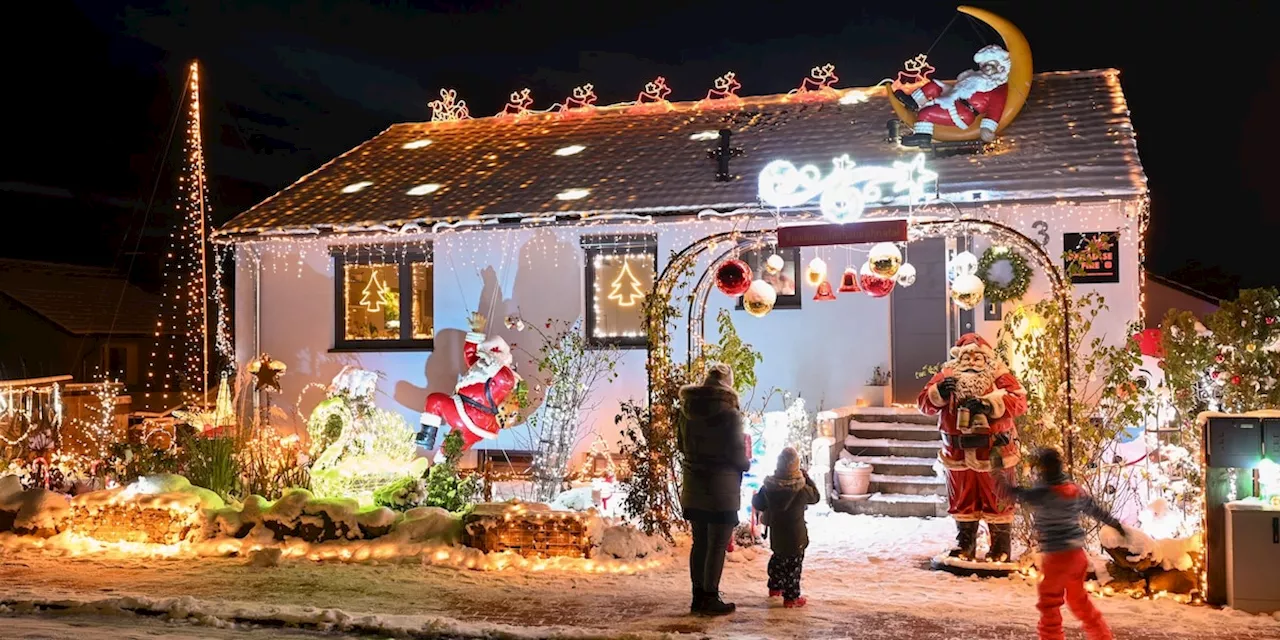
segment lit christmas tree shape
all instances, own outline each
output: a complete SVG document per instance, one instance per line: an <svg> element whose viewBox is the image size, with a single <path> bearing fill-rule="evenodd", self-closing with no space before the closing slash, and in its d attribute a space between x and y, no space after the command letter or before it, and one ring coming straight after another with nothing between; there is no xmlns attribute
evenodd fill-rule
<svg viewBox="0 0 1280 640"><path fill-rule="evenodd" d="M635 277L630 268L630 262L624 259L623 266L618 275L611 284L611 291L607 299L616 301L619 307L630 307L635 305L638 299L642 299L645 294L641 287L641 282Z"/></svg>
<svg viewBox="0 0 1280 640"><path fill-rule="evenodd" d="M918 154L909 162L895 161L892 167L874 166L858 166L846 155L833 159L834 170L824 178L817 166L807 165L797 168L793 163L784 160L772 161L762 171L759 178L759 197L765 204L779 208L800 206L820 196L819 208L823 216L832 222L843 223L855 221L863 215L867 203L881 202L893 194L907 193L912 202L923 200L926 185L937 181L937 173L924 167L924 154Z"/></svg>
<svg viewBox="0 0 1280 640"><path fill-rule="evenodd" d="M382 282L379 277L379 271L372 269L370 280L362 291L362 298L360 302L369 312L374 313L380 312L390 290L389 286Z"/></svg>

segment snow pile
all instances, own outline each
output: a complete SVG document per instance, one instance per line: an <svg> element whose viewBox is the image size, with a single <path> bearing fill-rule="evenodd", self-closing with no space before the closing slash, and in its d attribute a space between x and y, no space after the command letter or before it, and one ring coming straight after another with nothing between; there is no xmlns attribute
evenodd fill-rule
<svg viewBox="0 0 1280 640"><path fill-rule="evenodd" d="M1156 539L1136 528L1125 526L1123 533L1109 527L1102 527L1100 537L1103 548L1128 551L1127 559L1135 563L1146 561L1159 566L1166 571L1187 571L1193 568L1195 564L1191 554L1199 552L1203 545L1199 535L1185 538Z"/></svg>
<svg viewBox="0 0 1280 640"><path fill-rule="evenodd" d="M460 539L462 532L461 518L442 508L436 507L418 507L405 512L396 523L390 535L394 539L404 542L416 542L437 541L446 544L454 544Z"/></svg>
<svg viewBox="0 0 1280 640"><path fill-rule="evenodd" d="M617 559L629 560L652 557L661 552L669 550L670 546L665 539L660 536L650 536L630 525L624 524L607 527L603 531L598 551L600 555Z"/></svg>
<svg viewBox="0 0 1280 640"><path fill-rule="evenodd" d="M590 485L567 490L558 494L550 505L553 509L571 511L585 511L601 507L601 492Z"/></svg>
<svg viewBox="0 0 1280 640"><path fill-rule="evenodd" d="M190 512L221 509L225 506L224 501L212 491L192 485L185 477L173 474L160 474L141 477L127 486L91 492L75 496L71 505L92 511L114 505L129 505L141 509L157 509Z"/></svg>
<svg viewBox="0 0 1280 640"><path fill-rule="evenodd" d="M17 476L6 476L4 484L0 486L0 525L8 523L8 527L0 526L0 532L9 528L17 532L36 535L51 535L64 528L70 515L70 503L65 495L40 488L21 490L21 484L17 484L18 490L14 490L13 483L7 479Z"/></svg>

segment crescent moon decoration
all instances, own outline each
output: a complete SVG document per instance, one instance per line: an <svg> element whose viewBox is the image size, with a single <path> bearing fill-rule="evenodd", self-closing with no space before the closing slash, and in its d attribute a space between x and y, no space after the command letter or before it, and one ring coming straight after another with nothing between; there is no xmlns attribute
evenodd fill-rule
<svg viewBox="0 0 1280 640"><path fill-rule="evenodd" d="M1033 66L1030 46L1022 32L1008 20L986 10L968 6L960 6L956 10L973 17L988 25L1000 35L1010 58L1010 68L1008 80L1008 97L1003 112L995 133L1000 133L1017 117L1024 105L1030 89ZM935 125L933 139L940 141L968 141L980 139L980 119L975 119L974 123L966 129L945 125ZM893 110L899 119L911 126L915 124L916 116L891 95L891 89L885 88L886 94Z"/></svg>

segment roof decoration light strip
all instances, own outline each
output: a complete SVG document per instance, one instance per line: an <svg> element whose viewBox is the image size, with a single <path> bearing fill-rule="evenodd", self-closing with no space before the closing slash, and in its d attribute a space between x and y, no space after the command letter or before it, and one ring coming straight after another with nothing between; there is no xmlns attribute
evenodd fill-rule
<svg viewBox="0 0 1280 640"><path fill-rule="evenodd" d="M833 222L844 223L855 221L863 216L867 203L878 203L890 196L886 190L893 194L907 193L913 203L924 199L925 185L936 182L937 174L924 166L924 154L918 154L909 162L895 161L892 167L874 166L858 166L845 154L833 160L834 170L824 178L817 166L807 165L797 168L791 161L779 160L768 163L759 176L759 197L765 204L778 208L799 207L816 198L820 198L819 206L823 217Z"/></svg>

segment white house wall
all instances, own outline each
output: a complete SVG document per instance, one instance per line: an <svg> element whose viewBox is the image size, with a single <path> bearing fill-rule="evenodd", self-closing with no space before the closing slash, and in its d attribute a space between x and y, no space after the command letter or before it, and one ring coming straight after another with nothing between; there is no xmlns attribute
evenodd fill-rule
<svg viewBox="0 0 1280 640"><path fill-rule="evenodd" d="M309 411L324 393L321 389L345 364L380 371L379 405L400 412L415 430L428 392L450 392L463 366L461 350L469 312L478 309L489 317L489 331L503 336L514 348L518 370L529 379L537 376L527 353L538 348L535 332L518 333L503 326L504 317L519 313L529 324L542 324L549 318L571 321L581 316L585 305L582 235L618 233L657 233L660 271L672 253L711 233L734 228L728 222L444 232L433 237L435 272L435 350L430 352L334 352L334 287L330 240L254 242L237 247L236 328L237 358L241 366L262 351L289 365L278 402L287 409ZM754 401L758 405L772 387L801 394L811 410L851 405L874 367L889 365L889 298L874 299L862 294L841 295L835 302L814 302L812 289L800 283L804 296L802 310L777 310L761 319L733 309L736 300L712 290L707 312L708 342L716 340L715 318L720 308L729 308L741 337L763 354ZM991 209L986 212L1036 238L1035 220L1049 223L1049 255L1061 255L1062 232L1116 230L1126 221L1126 204L1054 206ZM645 350L623 350L616 383L600 388L598 405L587 423L617 450L618 432L613 420L620 401L646 396ZM1106 322L1113 334L1138 315L1136 222L1122 234L1120 285L1095 285L1106 294L1111 309ZM868 246L851 248L829 247L802 250L800 271L816 254L824 258L835 283L846 266L861 266ZM526 449L523 429L505 431L492 447ZM1048 290L1041 273L1034 280L1028 301ZM677 354L685 354L683 323L673 336ZM261 307L255 345L255 279ZM981 322L980 331L993 338L998 324Z"/></svg>

